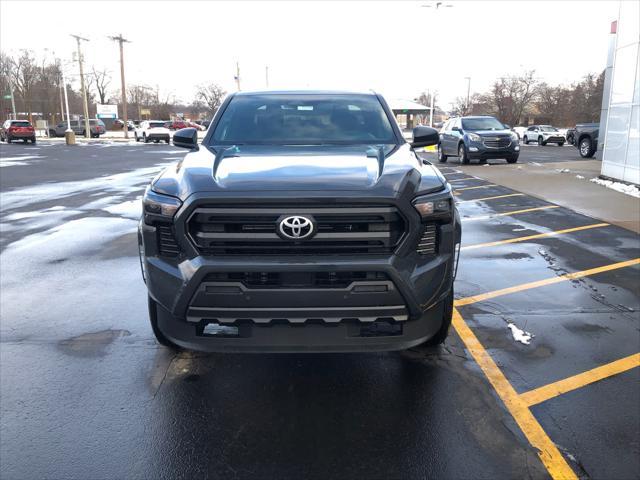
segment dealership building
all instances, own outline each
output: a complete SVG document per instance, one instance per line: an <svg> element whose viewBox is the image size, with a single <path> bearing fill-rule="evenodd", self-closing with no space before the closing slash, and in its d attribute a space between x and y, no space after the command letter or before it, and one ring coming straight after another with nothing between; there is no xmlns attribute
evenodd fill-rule
<svg viewBox="0 0 640 480"><path fill-rule="evenodd" d="M618 19L612 26L600 124L599 149L602 148L602 168L601 172L603 176L640 185L640 1L621 1Z"/></svg>

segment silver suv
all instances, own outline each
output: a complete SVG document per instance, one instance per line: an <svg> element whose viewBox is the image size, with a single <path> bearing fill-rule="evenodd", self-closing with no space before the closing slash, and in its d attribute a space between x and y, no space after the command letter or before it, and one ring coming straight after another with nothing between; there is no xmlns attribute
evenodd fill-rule
<svg viewBox="0 0 640 480"><path fill-rule="evenodd" d="M89 119L90 131L91 138L97 138L106 131L105 124L99 119ZM49 128L49 137L63 137L65 132L67 129L67 121L58 124L54 127ZM71 128L75 134L85 136L85 120L71 120L70 124Z"/></svg>

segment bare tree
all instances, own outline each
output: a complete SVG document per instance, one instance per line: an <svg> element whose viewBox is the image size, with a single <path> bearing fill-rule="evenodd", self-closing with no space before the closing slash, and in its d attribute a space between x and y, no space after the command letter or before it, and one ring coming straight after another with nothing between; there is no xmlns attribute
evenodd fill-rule
<svg viewBox="0 0 640 480"><path fill-rule="evenodd" d="M207 85L200 85L197 87L196 100L203 103L209 111L211 115L214 115L220 106L225 95L226 95L226 91L222 87L217 84L212 83Z"/></svg>
<svg viewBox="0 0 640 480"><path fill-rule="evenodd" d="M15 89L22 98L30 121L33 122L32 109L32 104L34 89L40 78L41 71L32 52L28 50L23 50L20 56L12 59L10 73L12 80Z"/></svg>
<svg viewBox="0 0 640 480"><path fill-rule="evenodd" d="M537 92L536 87L537 81L534 75L535 71L529 71L520 76L514 77L503 77L495 81L489 93L482 98L489 106L494 114L503 122L512 125L517 125L520 121L526 109L531 103Z"/></svg>
<svg viewBox="0 0 640 480"><path fill-rule="evenodd" d="M107 89L111 82L112 78L106 69L97 70L95 66L92 66L92 70L89 76L91 79L91 85L94 86L97 92L100 104L105 104L107 100Z"/></svg>

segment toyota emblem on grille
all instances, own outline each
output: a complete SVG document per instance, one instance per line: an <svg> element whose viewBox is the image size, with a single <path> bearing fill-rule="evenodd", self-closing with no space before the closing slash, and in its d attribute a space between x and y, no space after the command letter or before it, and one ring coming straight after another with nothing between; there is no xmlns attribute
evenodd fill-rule
<svg viewBox="0 0 640 480"><path fill-rule="evenodd" d="M304 216L286 216L288 217L281 218L279 222L278 231L283 238L291 240L301 240L309 237L313 234L315 229L314 222L311 218Z"/></svg>

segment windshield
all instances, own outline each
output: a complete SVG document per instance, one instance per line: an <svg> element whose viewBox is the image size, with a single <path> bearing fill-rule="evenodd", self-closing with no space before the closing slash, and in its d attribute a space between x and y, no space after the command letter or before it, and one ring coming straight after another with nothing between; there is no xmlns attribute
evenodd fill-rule
<svg viewBox="0 0 640 480"><path fill-rule="evenodd" d="M149 126L151 127L149 128L162 128L166 125L165 124L164 122L150 122Z"/></svg>
<svg viewBox="0 0 640 480"><path fill-rule="evenodd" d="M397 142L389 120L377 97L370 95L267 94L263 95L242 95L234 97L224 112L213 134L213 144L277 144L284 145L295 144L299 145L326 144L392 144Z"/></svg>
<svg viewBox="0 0 640 480"><path fill-rule="evenodd" d="M558 131L557 128L550 126L541 126L540 129L541 131L546 132L554 132Z"/></svg>
<svg viewBox="0 0 640 480"><path fill-rule="evenodd" d="M492 117L488 117L484 118L471 118L463 119L462 122L463 130L468 131L491 130L504 130L506 127L500 122L496 119Z"/></svg>

